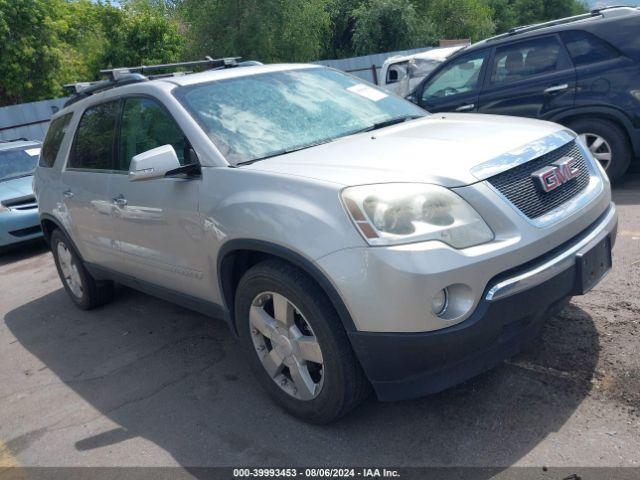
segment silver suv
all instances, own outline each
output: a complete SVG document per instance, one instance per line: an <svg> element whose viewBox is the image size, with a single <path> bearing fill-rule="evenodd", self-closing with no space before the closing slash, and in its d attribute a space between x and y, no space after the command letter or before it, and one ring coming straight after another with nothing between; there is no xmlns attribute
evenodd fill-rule
<svg viewBox="0 0 640 480"><path fill-rule="evenodd" d="M466 114L430 114L399 97L338 71L311 65L235 66L231 61L224 68L154 79L124 71L111 71L112 79L82 90L54 118L49 128L65 134L49 135L43 149L58 151L51 163L39 166L35 179L41 222L65 289L78 308L91 309L111 301L114 281L225 320L237 335L255 375L269 394L287 411L310 422L330 422L357 406L373 389L380 400L397 400L438 392L490 368L535 339L546 316L563 307L571 296L586 293L609 269L618 221L607 177L574 132L554 123L509 117Z"/></svg>

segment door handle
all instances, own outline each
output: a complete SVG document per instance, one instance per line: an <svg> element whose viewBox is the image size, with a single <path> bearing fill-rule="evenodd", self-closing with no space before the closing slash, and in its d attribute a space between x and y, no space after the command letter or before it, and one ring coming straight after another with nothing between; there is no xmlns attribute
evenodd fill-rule
<svg viewBox="0 0 640 480"><path fill-rule="evenodd" d="M122 195L117 195L119 196L115 197L112 199L114 204L121 207L126 206L128 202L127 202L126 198Z"/></svg>
<svg viewBox="0 0 640 480"><path fill-rule="evenodd" d="M545 94L548 94L560 92L568 89L569 85L565 83L566 84L557 85L546 88L544 91Z"/></svg>
<svg viewBox="0 0 640 480"><path fill-rule="evenodd" d="M74 194L71 189L68 189L62 192L62 193L65 198L71 198L75 195Z"/></svg>
<svg viewBox="0 0 640 480"><path fill-rule="evenodd" d="M462 112L472 110L475 108L475 104L471 103L472 104L467 104L459 107L454 110L457 112Z"/></svg>

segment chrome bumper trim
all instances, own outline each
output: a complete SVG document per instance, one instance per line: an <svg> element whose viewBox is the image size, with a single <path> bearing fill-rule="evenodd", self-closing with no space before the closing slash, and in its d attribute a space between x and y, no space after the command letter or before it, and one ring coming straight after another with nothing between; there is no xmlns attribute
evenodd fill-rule
<svg viewBox="0 0 640 480"><path fill-rule="evenodd" d="M568 130L561 130L522 146L476 166L471 169L471 174L479 180L483 180L518 166L536 158L538 158L559 148L576 139L576 135L572 132Z"/></svg>
<svg viewBox="0 0 640 480"><path fill-rule="evenodd" d="M616 229L617 221L617 213L613 202L603 219L598 222L583 238L556 256L527 271L505 280L498 282L489 289L485 297L486 301L493 301L507 297L536 286L574 266L576 254L582 250L588 250Z"/></svg>

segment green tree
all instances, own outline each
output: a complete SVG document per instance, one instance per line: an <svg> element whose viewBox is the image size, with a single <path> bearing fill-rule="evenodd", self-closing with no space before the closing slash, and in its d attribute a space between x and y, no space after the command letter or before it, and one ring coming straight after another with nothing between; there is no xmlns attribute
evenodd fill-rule
<svg viewBox="0 0 640 480"><path fill-rule="evenodd" d="M64 5L56 0L0 0L0 105L6 105L37 100L61 94L61 86L58 82L64 67L63 56L64 46L60 33L66 26L60 19L60 10Z"/></svg>
<svg viewBox="0 0 640 480"><path fill-rule="evenodd" d="M177 23L171 15L171 10L160 8L161 0L136 0L132 3L117 7L110 4L88 0L0 0L0 106L61 96L63 84L76 81L97 79L101 68L176 61L182 58L184 43Z"/></svg>
<svg viewBox="0 0 640 480"><path fill-rule="evenodd" d="M159 14L152 8L144 8L142 3L137 3L135 7L126 5L119 9L108 5L103 7L100 18L103 32L106 41L99 57L102 68L173 62L180 59L184 50L184 44L176 23L166 16Z"/></svg>
<svg viewBox="0 0 640 480"><path fill-rule="evenodd" d="M96 77L102 65L102 57L105 46L108 41L102 27L103 16L111 11L115 11L117 7L95 3L90 0L67 1L61 12L65 27L62 37L65 44L64 64L65 80L72 82L78 80L90 80Z"/></svg>
<svg viewBox="0 0 640 480"><path fill-rule="evenodd" d="M586 11L584 6L579 0L487 0L487 3L491 9L493 18L496 25L496 32L501 33L513 27L527 25L566 17L582 13Z"/></svg>
<svg viewBox="0 0 640 480"><path fill-rule="evenodd" d="M574 0L544 0L544 20L551 20L574 15L586 12L586 8L581 2Z"/></svg>
<svg viewBox="0 0 640 480"><path fill-rule="evenodd" d="M328 0L184 0L180 10L186 24L191 50L199 55L226 56L240 56L265 62L292 61L309 61L317 59L321 56L330 31L330 15L326 8Z"/></svg>
<svg viewBox="0 0 640 480"><path fill-rule="evenodd" d="M411 0L370 0L369 2L361 4L353 13L355 20L353 31L353 46L356 53L361 55L371 53L384 52L419 47L428 45L434 41L435 37L434 27L428 19L419 17Z"/></svg>
<svg viewBox="0 0 640 480"><path fill-rule="evenodd" d="M493 34L495 30L495 25L492 19L492 12L490 7L486 3L481 0L458 0L454 3L449 0L431 0L428 10L431 19L437 26L440 38L449 39L461 39L468 38L475 41L485 38Z"/></svg>
<svg viewBox="0 0 640 480"><path fill-rule="evenodd" d="M517 26L519 21L518 14L513 4L513 0L488 0L487 4L491 10L491 16L495 24L495 30L498 34L504 32L511 28Z"/></svg>
<svg viewBox="0 0 640 480"><path fill-rule="evenodd" d="M325 46L324 58L341 58L354 55L353 42L353 36L355 24L354 12L367 0L333 0L328 3L327 9L330 15L330 31L329 38Z"/></svg>

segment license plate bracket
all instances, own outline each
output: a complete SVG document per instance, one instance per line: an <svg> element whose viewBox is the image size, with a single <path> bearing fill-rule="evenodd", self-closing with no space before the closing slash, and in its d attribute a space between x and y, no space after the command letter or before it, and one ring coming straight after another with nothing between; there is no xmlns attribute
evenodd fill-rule
<svg viewBox="0 0 640 480"><path fill-rule="evenodd" d="M592 289L612 267L611 241L608 235L587 251L579 252L576 256L576 294L581 295L586 293Z"/></svg>

